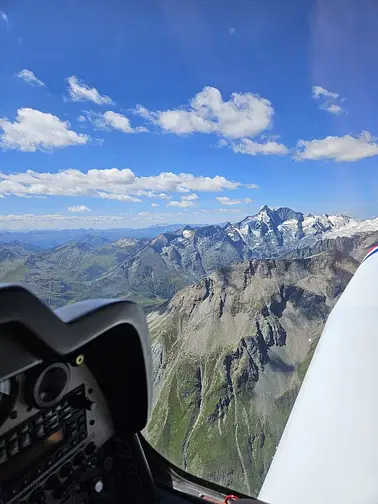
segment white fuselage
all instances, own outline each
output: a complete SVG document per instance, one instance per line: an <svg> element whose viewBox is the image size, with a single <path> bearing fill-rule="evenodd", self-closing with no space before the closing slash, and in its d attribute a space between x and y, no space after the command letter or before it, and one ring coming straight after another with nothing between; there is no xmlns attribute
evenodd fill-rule
<svg viewBox="0 0 378 504"><path fill-rule="evenodd" d="M329 317L271 465L258 498L270 504L378 504L378 252L368 254L367 259L361 264L331 313Z"/></svg>

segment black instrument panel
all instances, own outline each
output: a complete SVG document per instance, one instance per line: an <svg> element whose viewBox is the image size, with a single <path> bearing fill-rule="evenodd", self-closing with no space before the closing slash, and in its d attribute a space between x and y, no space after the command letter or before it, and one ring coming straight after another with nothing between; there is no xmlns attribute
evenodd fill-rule
<svg viewBox="0 0 378 504"><path fill-rule="evenodd" d="M92 464L91 470L96 469L96 463L91 458L113 435L114 429L110 412L105 398L96 380L84 362L80 365L73 366L69 364L55 363L44 366L38 366L32 373L24 372L9 380L16 383L17 396L12 400L13 405L8 417L0 427L0 501L9 504L27 498L32 501L36 499L35 491L40 494L39 502L63 497L65 489L64 484L78 469L81 475L82 468L87 468L87 464ZM67 367L68 373L63 395L58 394L55 401L48 400L46 407L34 403L42 402L40 398L36 398L37 393L45 394L45 387L52 395L57 384L57 376L53 371L63 366ZM51 384L47 383L42 387L43 377L49 376L51 370ZM5 395L12 389L8 380L3 388ZM103 485L102 479L98 479L98 486Z"/></svg>
<svg viewBox="0 0 378 504"><path fill-rule="evenodd" d="M127 495L136 498L153 486L151 476L143 458L137 465L131 453L140 451L135 434L144 428L151 408L152 368L148 331L143 311L134 303L118 300L100 300L78 303L53 312L30 292L19 286L0 285L0 504L37 504L54 503L69 504L114 503L124 500L124 485L127 484Z"/></svg>

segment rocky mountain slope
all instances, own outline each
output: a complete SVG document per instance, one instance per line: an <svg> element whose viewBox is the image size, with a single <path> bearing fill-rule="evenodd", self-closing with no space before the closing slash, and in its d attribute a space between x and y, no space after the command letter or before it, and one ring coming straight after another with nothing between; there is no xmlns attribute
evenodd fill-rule
<svg viewBox="0 0 378 504"><path fill-rule="evenodd" d="M257 493L265 475L328 314L353 274L358 264L357 260L332 250L307 259L291 260L253 260L239 263L211 274L195 285L187 287L176 294L165 310L155 311L149 315L150 332L153 338L155 394L153 414L146 434L151 443L171 461L196 475L253 495Z"/></svg>

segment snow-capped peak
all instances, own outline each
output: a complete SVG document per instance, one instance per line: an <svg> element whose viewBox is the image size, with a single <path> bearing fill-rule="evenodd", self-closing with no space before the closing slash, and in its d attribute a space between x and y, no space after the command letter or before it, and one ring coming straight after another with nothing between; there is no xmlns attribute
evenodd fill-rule
<svg viewBox="0 0 378 504"><path fill-rule="evenodd" d="M378 219L363 221L341 214L332 215L326 214L315 215L310 213L304 214L285 207L272 209L265 205L256 214L245 218L241 221L225 226L228 236L235 241L242 239L251 250L261 250L263 254L275 254L287 249L309 245L320 239L341 236L349 236L356 233L378 230Z"/></svg>

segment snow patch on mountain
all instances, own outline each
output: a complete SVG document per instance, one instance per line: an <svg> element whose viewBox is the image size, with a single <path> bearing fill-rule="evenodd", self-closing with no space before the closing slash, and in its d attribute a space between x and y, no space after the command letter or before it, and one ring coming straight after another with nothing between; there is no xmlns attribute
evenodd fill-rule
<svg viewBox="0 0 378 504"><path fill-rule="evenodd" d="M361 221L350 219L349 224L343 227L336 227L331 231L327 234L327 238L332 238L346 236L352 236L356 234L371 232L378 230L378 218L374 219Z"/></svg>

